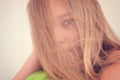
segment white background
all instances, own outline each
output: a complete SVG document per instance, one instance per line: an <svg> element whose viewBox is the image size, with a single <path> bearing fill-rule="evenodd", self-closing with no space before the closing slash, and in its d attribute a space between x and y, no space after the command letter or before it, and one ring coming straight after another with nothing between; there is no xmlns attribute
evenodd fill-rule
<svg viewBox="0 0 120 80"><path fill-rule="evenodd" d="M28 0L0 0L0 80L12 80L13 77L18 71L24 63L30 54L31 54L32 50L32 45L30 31L29 23L27 14L26 7ZM104 13L109 23L114 31L120 36L120 0L99 0L100 3L102 7Z"/></svg>

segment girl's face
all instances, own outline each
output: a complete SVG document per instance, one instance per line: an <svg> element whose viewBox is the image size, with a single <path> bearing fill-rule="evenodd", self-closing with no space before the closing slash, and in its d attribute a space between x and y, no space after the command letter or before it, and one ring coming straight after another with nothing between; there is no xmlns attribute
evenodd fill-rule
<svg viewBox="0 0 120 80"><path fill-rule="evenodd" d="M68 44L77 40L78 39L77 34L77 30L76 25L74 20L70 14L68 10L68 8L67 10L65 4L63 4L61 0L50 0L50 5L51 15L53 20L53 24L54 23L52 27L53 27L54 37L55 35L55 40L56 40L58 44L66 44L67 43Z"/></svg>

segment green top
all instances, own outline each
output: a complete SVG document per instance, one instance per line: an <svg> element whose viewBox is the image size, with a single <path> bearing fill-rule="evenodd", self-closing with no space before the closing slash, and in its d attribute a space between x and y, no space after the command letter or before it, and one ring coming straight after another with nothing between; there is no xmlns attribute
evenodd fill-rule
<svg viewBox="0 0 120 80"><path fill-rule="evenodd" d="M34 72L28 76L25 80L48 80L48 78L47 74L43 71L38 71Z"/></svg>
<svg viewBox="0 0 120 80"><path fill-rule="evenodd" d="M34 72L28 76L25 80L50 80L48 77L47 73L44 72L46 71L41 70L39 71ZM51 80L53 80L52 78ZM63 80L62 78L61 80ZM83 80L83 79L82 78L82 80Z"/></svg>

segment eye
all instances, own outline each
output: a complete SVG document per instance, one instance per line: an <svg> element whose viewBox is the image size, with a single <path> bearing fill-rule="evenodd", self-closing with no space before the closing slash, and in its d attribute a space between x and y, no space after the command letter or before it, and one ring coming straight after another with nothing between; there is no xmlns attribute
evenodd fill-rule
<svg viewBox="0 0 120 80"><path fill-rule="evenodd" d="M75 22L74 19L70 18L72 19L67 19L65 20L61 23L63 27L74 27L75 26Z"/></svg>
<svg viewBox="0 0 120 80"><path fill-rule="evenodd" d="M66 19L68 20L64 20L63 23L63 24L70 25L74 23L74 20L72 19Z"/></svg>

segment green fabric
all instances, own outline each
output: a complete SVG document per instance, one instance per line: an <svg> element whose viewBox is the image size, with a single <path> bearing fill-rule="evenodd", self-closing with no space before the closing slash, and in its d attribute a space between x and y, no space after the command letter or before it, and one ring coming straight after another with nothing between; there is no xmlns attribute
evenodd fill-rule
<svg viewBox="0 0 120 80"><path fill-rule="evenodd" d="M39 71L35 72L28 76L25 80L48 80L48 78L47 74L43 71Z"/></svg>

